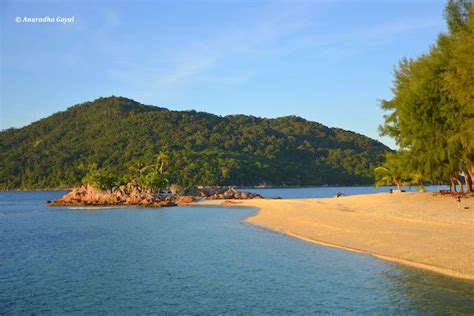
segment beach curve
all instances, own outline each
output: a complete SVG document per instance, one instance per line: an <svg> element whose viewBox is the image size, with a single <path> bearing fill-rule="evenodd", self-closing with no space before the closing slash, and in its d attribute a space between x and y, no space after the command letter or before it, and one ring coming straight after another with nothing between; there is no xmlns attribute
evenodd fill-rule
<svg viewBox="0 0 474 316"><path fill-rule="evenodd" d="M310 242L322 245L371 255L381 259L454 277L474 281L474 198L464 198L458 206L454 198L449 196L435 196L431 193L403 193L399 194L380 193L376 194L357 195L340 198L294 199L268 199L246 200L234 206L258 207L258 212L244 220L248 223ZM199 204L219 204L223 201L204 201Z"/></svg>

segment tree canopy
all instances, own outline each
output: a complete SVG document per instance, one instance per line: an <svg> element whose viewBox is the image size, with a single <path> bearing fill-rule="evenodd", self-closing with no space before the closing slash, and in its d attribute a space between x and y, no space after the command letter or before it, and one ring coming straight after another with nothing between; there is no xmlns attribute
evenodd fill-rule
<svg viewBox="0 0 474 316"><path fill-rule="evenodd" d="M385 116L385 124L380 128L381 134L393 137L400 148L409 158L404 161L405 171L410 174L417 175L436 183L450 179L455 190L455 183L461 184L460 177L464 177L469 192L472 190L472 180L474 168L474 6L472 1L458 0L449 0L445 10L445 17L450 31L446 34L440 34L436 43L427 53L413 59L402 58L394 74L393 99L381 101L381 108L390 113Z"/></svg>

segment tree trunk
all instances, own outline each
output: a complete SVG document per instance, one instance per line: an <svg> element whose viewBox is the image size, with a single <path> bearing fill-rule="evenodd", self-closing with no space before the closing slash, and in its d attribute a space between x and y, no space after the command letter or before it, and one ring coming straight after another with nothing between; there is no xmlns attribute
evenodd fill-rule
<svg viewBox="0 0 474 316"><path fill-rule="evenodd" d="M472 178L469 172L467 171L465 171L464 174L465 174L465 178L466 192L468 193L472 193L473 189L472 184Z"/></svg>
<svg viewBox="0 0 474 316"><path fill-rule="evenodd" d="M457 192L455 178L456 177L452 176L450 178L451 188L451 192Z"/></svg>
<svg viewBox="0 0 474 316"><path fill-rule="evenodd" d="M467 181L469 177L469 186L466 182L468 192L473 192L473 188L474 172L474 162L471 162L470 168L468 169L466 173L468 177L466 177L466 179Z"/></svg>
<svg viewBox="0 0 474 316"><path fill-rule="evenodd" d="M461 180L460 180L458 176L456 176L455 180L456 178L456 180L459 185L460 189L460 193L464 193L463 185Z"/></svg>
<svg viewBox="0 0 474 316"><path fill-rule="evenodd" d="M398 189L401 193L401 181L399 180L395 180L395 183L397 187L397 191Z"/></svg>

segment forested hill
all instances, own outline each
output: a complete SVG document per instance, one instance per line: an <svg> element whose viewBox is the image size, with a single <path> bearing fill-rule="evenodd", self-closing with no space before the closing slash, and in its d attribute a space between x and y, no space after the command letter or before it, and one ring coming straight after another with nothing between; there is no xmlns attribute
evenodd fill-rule
<svg viewBox="0 0 474 316"><path fill-rule="evenodd" d="M242 115L234 115L223 117L197 111L173 111L153 106L147 106L122 97L108 97L77 105L21 128L4 130L0 134L0 189L23 189L67 187L80 184L89 165L96 164L101 168L106 168L121 177L134 165L152 163L160 150L167 150L169 157L165 170L169 181L186 186L199 184L208 185L256 185L264 183L274 185L344 185L371 184L373 180L372 169L384 162L384 152L390 150L381 143L362 135L336 128L332 128L294 116L271 119Z"/></svg>

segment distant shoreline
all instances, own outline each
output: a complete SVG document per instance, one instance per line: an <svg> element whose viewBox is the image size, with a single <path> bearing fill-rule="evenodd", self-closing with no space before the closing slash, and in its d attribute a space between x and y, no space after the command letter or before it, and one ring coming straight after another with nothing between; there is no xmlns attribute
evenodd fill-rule
<svg viewBox="0 0 474 316"><path fill-rule="evenodd" d="M228 187L234 187L237 189L287 189L310 188L323 188L328 187L326 188L353 187L373 187L373 184L369 184L365 185L313 185L303 186L305 185L297 186L238 186L228 185L218 186L223 188ZM70 191L74 189L74 187L69 187L65 188L57 188L35 189L18 189L8 190L0 189L0 192L45 192L52 191L50 192L65 191ZM435 186L449 186L446 184L437 184L433 185L426 185L426 187ZM388 185L386 186L379 186L382 188L386 187L387 188L391 188L394 186Z"/></svg>
<svg viewBox="0 0 474 316"><path fill-rule="evenodd" d="M311 188L334 187L370 187L374 185L372 184L370 185L320 185L298 186L257 186L259 185L253 186L239 186L229 185L215 186L218 187L223 187L221 188L230 187L234 187L237 189L284 189L289 188L287 189L302 188ZM70 191L74 189L74 187L70 187L66 188L57 188L35 189L20 189L6 190L0 189L0 192L41 192L54 191L52 192L61 191ZM391 186L386 186L389 187Z"/></svg>

